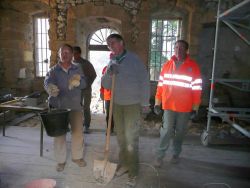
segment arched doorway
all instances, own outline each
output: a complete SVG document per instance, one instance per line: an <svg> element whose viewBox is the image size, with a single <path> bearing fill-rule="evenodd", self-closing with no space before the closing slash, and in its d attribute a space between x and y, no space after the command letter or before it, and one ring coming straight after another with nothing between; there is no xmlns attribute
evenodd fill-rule
<svg viewBox="0 0 250 188"><path fill-rule="evenodd" d="M106 40L107 36L108 36L113 33L119 33L117 30L109 27L104 27L102 28L97 30L92 34L89 37L87 47L88 45L88 58L94 67L97 75L97 77L94 82L92 86L92 98L91 107L92 113L103 113L103 106L102 101L99 96L100 96L101 77L103 68L108 64L109 60L109 56L110 52L107 46Z"/></svg>

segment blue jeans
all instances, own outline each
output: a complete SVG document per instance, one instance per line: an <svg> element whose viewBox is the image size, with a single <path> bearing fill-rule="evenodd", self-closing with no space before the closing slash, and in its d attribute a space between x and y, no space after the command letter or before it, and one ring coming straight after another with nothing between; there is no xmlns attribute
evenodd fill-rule
<svg viewBox="0 0 250 188"><path fill-rule="evenodd" d="M171 138L172 140L173 138L173 155L179 156L180 152L181 154L183 140L185 135L187 131L188 122L190 117L190 112L176 112L169 110L164 110L163 119L163 126L161 127L160 134L160 141L159 145L157 149L157 158L161 159L164 158L166 152L169 146Z"/></svg>
<svg viewBox="0 0 250 188"><path fill-rule="evenodd" d="M120 148L119 154L119 158L120 162L122 165L127 167L129 171L129 176L134 176L138 175L139 167L139 140L140 118L140 106L139 104L129 105L122 105L114 104L114 109L113 114L115 126L116 127L117 139Z"/></svg>

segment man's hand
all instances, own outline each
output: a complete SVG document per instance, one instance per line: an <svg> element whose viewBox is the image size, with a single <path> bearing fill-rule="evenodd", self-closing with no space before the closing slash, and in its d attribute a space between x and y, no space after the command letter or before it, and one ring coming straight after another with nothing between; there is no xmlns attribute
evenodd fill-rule
<svg viewBox="0 0 250 188"><path fill-rule="evenodd" d="M198 114L199 106L198 104L194 104L192 107L192 111L195 111L196 114Z"/></svg>
<svg viewBox="0 0 250 188"><path fill-rule="evenodd" d="M190 119L196 119L194 118L198 115L199 105L193 105L191 114L190 115Z"/></svg>
<svg viewBox="0 0 250 188"><path fill-rule="evenodd" d="M100 96L101 100L104 100L104 94L102 93L100 93Z"/></svg>
<svg viewBox="0 0 250 188"><path fill-rule="evenodd" d="M143 118L146 118L147 116L151 111L150 106L142 106L141 109L141 113Z"/></svg>
<svg viewBox="0 0 250 188"><path fill-rule="evenodd" d="M74 87L78 87L80 84L81 76L78 74L76 74L72 76L69 80L69 85L68 86L69 90L72 90Z"/></svg>
<svg viewBox="0 0 250 188"><path fill-rule="evenodd" d="M156 115L160 115L162 113L162 109L161 109L160 105L155 105L154 108L154 112Z"/></svg>
<svg viewBox="0 0 250 188"><path fill-rule="evenodd" d="M119 64L115 63L110 63L107 68L107 72L109 75L118 74L119 72Z"/></svg>
<svg viewBox="0 0 250 188"><path fill-rule="evenodd" d="M47 91L47 92L49 95L50 96L57 97L59 93L59 88L54 84L48 84Z"/></svg>

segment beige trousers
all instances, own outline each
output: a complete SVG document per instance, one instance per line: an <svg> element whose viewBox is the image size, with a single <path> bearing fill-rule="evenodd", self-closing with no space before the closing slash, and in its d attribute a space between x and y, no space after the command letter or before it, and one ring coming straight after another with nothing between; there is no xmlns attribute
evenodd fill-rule
<svg viewBox="0 0 250 188"><path fill-rule="evenodd" d="M84 145L83 147L84 142L83 135L83 125L82 127L83 121L83 113L80 111L71 111L69 115L69 125L70 123L72 137L71 138L71 149L72 159L79 159L83 158L83 153ZM65 135L59 136L54 138L54 152L57 163L65 163L66 161L67 156L67 152L66 133Z"/></svg>

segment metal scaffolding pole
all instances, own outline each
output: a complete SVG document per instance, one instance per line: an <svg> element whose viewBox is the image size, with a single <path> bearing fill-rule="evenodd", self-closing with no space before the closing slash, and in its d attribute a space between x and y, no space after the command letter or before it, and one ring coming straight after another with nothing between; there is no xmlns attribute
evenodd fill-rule
<svg viewBox="0 0 250 188"><path fill-rule="evenodd" d="M217 18L219 18L219 19L227 15L232 12L245 5L250 2L250 0L246 0L236 5L230 9L226 11L221 14L218 15L217 13ZM219 6L220 4L220 0L219 1Z"/></svg>
<svg viewBox="0 0 250 188"><path fill-rule="evenodd" d="M219 26L219 22L220 8L221 0L219 0L218 5L217 13L216 26L215 38L214 47L213 61L212 70L211 85L210 90L209 107L208 111L210 112L212 110L213 106L212 102L213 98L214 90L214 82L215 84L214 75L216 62L217 50L218 40ZM211 116L208 112L207 130L206 128L207 133L209 132L211 121Z"/></svg>
<svg viewBox="0 0 250 188"><path fill-rule="evenodd" d="M226 21L222 21L233 31L245 42L249 45L250 45L250 41L249 40L248 41L246 37L239 32L238 33L237 29L234 28L231 24Z"/></svg>
<svg viewBox="0 0 250 188"><path fill-rule="evenodd" d="M221 6L221 0L219 0L218 3L217 16L216 21L216 25L214 45L213 61L212 68L212 72L210 92L209 102L207 126L206 130L204 130L201 136L201 140L203 144L203 145L207 146L208 145L211 138L209 135L211 124L211 118L214 117L219 117L224 121L228 123L233 127L244 135L248 137L250 137L250 132L246 130L231 119L234 118L239 118L237 119L245 118L249 119L250 117L249 111L250 109L224 108L220 107L214 108L213 103L213 101L215 85L216 80L215 79L215 70L217 54L217 50L220 21L222 21L239 36L245 42L249 45L249 40L243 36L240 32L237 31L235 27L231 25L235 21L230 22L228 17L230 17L230 15L229 14L238 9L241 7L245 6L245 10L244 14L247 10L247 15L249 15L249 12L250 0L246 0L237 5L230 9L220 14ZM235 89L237 89L243 91L249 91L249 81L244 81L242 84L242 80L238 80L226 79L217 79L217 81ZM235 85L232 83L239 83L237 82L241 83L241 86ZM245 29L249 29L248 27L244 26ZM241 23L239 23L238 26L241 26ZM230 112L229 114L227 111L228 109ZM231 112L234 111L234 113ZM244 114L241 113L244 112ZM228 82L233 82L231 83Z"/></svg>

